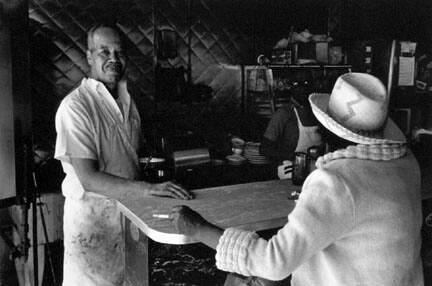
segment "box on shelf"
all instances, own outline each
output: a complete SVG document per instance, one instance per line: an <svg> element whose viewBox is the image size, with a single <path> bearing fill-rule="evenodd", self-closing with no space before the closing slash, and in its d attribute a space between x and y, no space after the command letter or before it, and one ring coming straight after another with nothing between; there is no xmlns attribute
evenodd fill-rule
<svg viewBox="0 0 432 286"><path fill-rule="evenodd" d="M328 63L333 65L337 65L345 63L344 62L344 54L341 46L333 46L329 48L328 59Z"/></svg>
<svg viewBox="0 0 432 286"><path fill-rule="evenodd" d="M273 49L272 53L271 62L274 64L280 64L289 65L293 63L292 58L292 50L290 49Z"/></svg>
<svg viewBox="0 0 432 286"><path fill-rule="evenodd" d="M319 63L323 63L327 64L329 60L329 49L328 42L317 42L315 43L316 47L316 59Z"/></svg>
<svg viewBox="0 0 432 286"><path fill-rule="evenodd" d="M323 41L322 42L294 43L294 56L296 64L306 63L320 63L327 64L329 61L329 47L328 42Z"/></svg>

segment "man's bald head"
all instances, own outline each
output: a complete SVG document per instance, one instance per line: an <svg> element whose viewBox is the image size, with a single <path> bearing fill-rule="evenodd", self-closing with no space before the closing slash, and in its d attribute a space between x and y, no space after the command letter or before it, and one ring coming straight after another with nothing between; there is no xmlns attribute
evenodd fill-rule
<svg viewBox="0 0 432 286"><path fill-rule="evenodd" d="M95 45L94 44L94 36L102 29L109 29L116 33L118 37L122 40L121 33L120 29L115 25L113 24L99 23L101 24L97 24L91 27L87 33L87 46L88 50L90 50L94 49Z"/></svg>
<svg viewBox="0 0 432 286"><path fill-rule="evenodd" d="M90 67L90 77L103 83L110 90L116 89L118 83L125 74L126 64L127 61L120 30L115 26L103 24L99 24L91 28L88 32L88 38L87 61Z"/></svg>

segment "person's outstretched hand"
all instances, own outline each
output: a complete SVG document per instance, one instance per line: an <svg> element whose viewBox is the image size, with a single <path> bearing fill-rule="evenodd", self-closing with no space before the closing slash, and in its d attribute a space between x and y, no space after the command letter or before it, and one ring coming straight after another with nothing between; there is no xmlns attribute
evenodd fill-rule
<svg viewBox="0 0 432 286"><path fill-rule="evenodd" d="M171 181L156 184L152 184L149 190L149 194L153 196L164 196L179 199L189 200L194 198L192 193L191 193L185 189L181 186Z"/></svg>
<svg viewBox="0 0 432 286"><path fill-rule="evenodd" d="M190 208L186 206L173 206L170 216L173 220L173 224L178 233L194 237L196 237L200 230L201 229L209 224L202 216Z"/></svg>
<svg viewBox="0 0 432 286"><path fill-rule="evenodd" d="M179 234L183 234L191 237L201 242L214 249L216 249L218 243L220 238L223 233L222 229L212 224L206 220L199 214L195 211L186 206L174 206L171 211L170 215L173 225Z"/></svg>

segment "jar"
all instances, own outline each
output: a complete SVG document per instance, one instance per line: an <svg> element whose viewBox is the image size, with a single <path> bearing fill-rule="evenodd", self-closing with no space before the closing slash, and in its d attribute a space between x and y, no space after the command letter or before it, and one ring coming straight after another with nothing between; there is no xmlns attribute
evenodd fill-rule
<svg viewBox="0 0 432 286"><path fill-rule="evenodd" d="M321 147L319 146L312 146L307 149L307 164L308 174L310 174L314 169L315 171L316 167L315 165L318 158L321 154Z"/></svg>
<svg viewBox="0 0 432 286"><path fill-rule="evenodd" d="M169 180L170 176L169 172L165 158L153 157L143 157L139 159L142 178L146 181L152 183L160 183Z"/></svg>

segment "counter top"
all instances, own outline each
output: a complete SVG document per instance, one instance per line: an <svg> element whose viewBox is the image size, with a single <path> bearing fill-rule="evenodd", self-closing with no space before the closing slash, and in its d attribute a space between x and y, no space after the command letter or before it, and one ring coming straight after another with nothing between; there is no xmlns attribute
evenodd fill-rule
<svg viewBox="0 0 432 286"><path fill-rule="evenodd" d="M121 211L126 216L143 232L153 240L161 243L178 244L195 243L192 239L183 235L176 234L170 220L166 219L152 218L153 213L168 214L174 205L186 205L197 211L206 219L212 223L223 228L234 227L257 231L280 227L287 223L287 217L294 207L295 202L288 199L288 195L302 187L292 185L291 180L271 180L215 187L192 190L195 195L195 199L189 201L157 197L144 197L136 198L132 197L119 201ZM422 169L422 200L432 199L432 176L427 175L431 169Z"/></svg>
<svg viewBox="0 0 432 286"><path fill-rule="evenodd" d="M210 222L222 228L233 227L256 231L280 227L287 223L287 217L295 205L294 201L288 199L289 194L294 191L300 190L300 186L293 186L290 180L273 180L267 181L250 183L194 190L195 199L190 201L155 197L129 198L119 202L120 210L142 231L153 240L161 243L178 244L185 244L197 242L189 237L177 234L169 219L160 219L151 217L155 213L161 213L168 214L174 205L186 205L197 211Z"/></svg>

